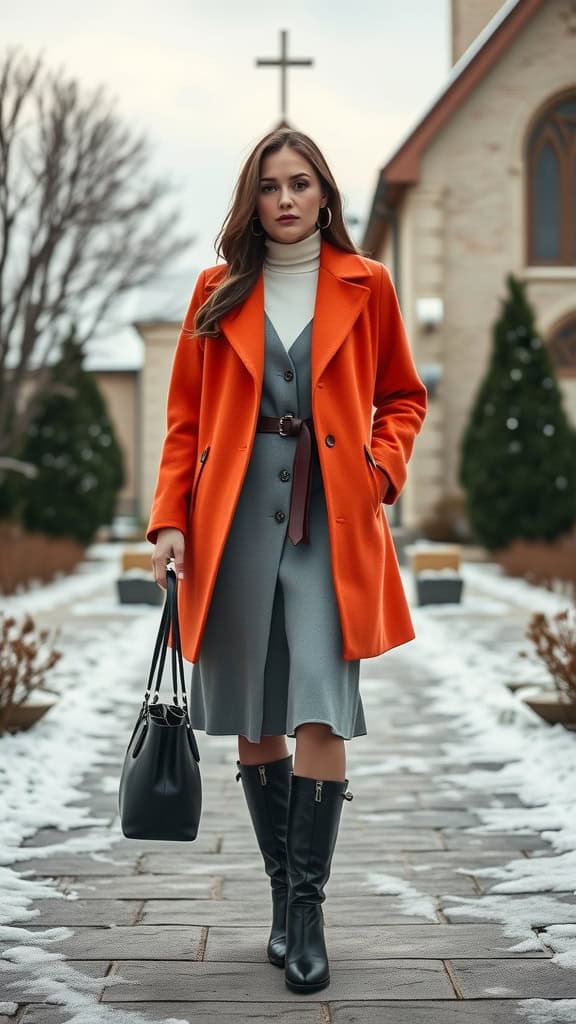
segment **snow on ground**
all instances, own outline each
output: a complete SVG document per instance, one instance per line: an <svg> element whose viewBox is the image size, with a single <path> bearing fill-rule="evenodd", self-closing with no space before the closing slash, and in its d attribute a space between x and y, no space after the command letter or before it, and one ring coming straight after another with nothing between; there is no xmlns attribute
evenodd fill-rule
<svg viewBox="0 0 576 1024"><path fill-rule="evenodd" d="M119 1011L96 1002L103 980L86 976L63 961L63 956L42 948L71 934L70 929L47 929L41 933L15 926L14 922L34 923L33 902L41 898L72 899L59 892L50 879L33 880L7 866L32 857L36 859L59 853L85 852L101 856L118 838L110 829L99 828L103 820L90 816L85 807L72 805L83 797L82 778L96 763L104 765L113 747L115 761L128 742L124 720L119 722L114 708L128 699L134 705L134 720L146 685L152 644L160 618L160 608L141 606L134 621L106 619L105 623L75 626L66 643L58 642L65 654L51 674L49 685L60 692L61 700L33 729L0 738L0 797L3 812L0 821L0 941L10 944L0 960L3 994L9 999L10 973L25 966L29 996L46 992L48 1002L61 1004L72 1013L69 1024L150 1024L150 1020L135 1012ZM89 551L95 560L81 565L75 574L24 594L3 599L3 611L17 613L47 611L88 596L114 581L119 571L119 549L112 545L99 545ZM20 844L39 829L51 827L63 830L92 827L88 834L74 836L62 842L30 848ZM134 680L142 679L140 690L134 688ZM110 599L108 612L118 611ZM186 1024L174 1019L163 1024Z"/></svg>
<svg viewBox="0 0 576 1024"><path fill-rule="evenodd" d="M461 570L465 586L471 586L489 597L535 612L554 613L562 610L568 602L566 597L559 592L555 592L542 587L535 586L519 578L507 577L496 563L463 563ZM562 590L560 582L557 587Z"/></svg>
<svg viewBox="0 0 576 1024"><path fill-rule="evenodd" d="M503 684L512 677L519 642L502 640L502 624L510 610L555 612L566 603L559 595L500 577L494 566L464 566L465 594L462 605L414 608L417 640L393 655L434 676L427 694L433 709L449 716L465 738L466 757L475 762L502 762L501 769L456 772L444 777L453 790L465 788L517 794L527 806L476 808L482 822L479 831L539 829L552 844L555 855L512 858L503 868L477 868L472 851L470 870L493 881L483 897L454 897L445 912L449 920L475 916L500 922L519 950L535 948L533 926L546 926L545 940L554 952L553 961L563 967L576 967L576 909L553 894L574 892L576 873L576 823L573 816L576 787L576 735L539 719ZM67 604L84 614L92 610L94 621L88 627L78 618L79 643L69 643L52 677L64 698L32 731L0 739L0 794L5 812L0 823L0 939L9 945L0 961L2 974L25 965L31 991L48 991L50 1002L63 1004L72 1014L70 1024L144 1024L140 1014L112 1009L95 1001L103 981L82 975L49 949L64 930L48 929L41 936L16 922L34 923L33 901L43 897L66 899L49 880L33 880L7 866L32 855L21 843L42 827L56 827L63 831L89 825L91 833L32 850L35 858L61 852L87 851L102 856L115 837L74 801L82 796L81 777L94 763L105 764L111 745L128 742L114 712L127 686L133 701L134 681L141 677L143 690L160 609L142 607L134 622L116 614L121 606L97 593L118 576L118 547L98 546L96 561L83 565L73 576L4 601L6 611L45 611ZM414 885L385 874L370 879L382 892L395 893L413 913L433 912L430 899ZM426 757L394 755L358 769L357 774L384 774L398 770L418 772L431 769ZM531 1024L571 1019L572 1001L529 1000L525 1003ZM462 744L446 743L443 761L462 762ZM406 729L415 738L427 729L416 723ZM406 573L405 588L412 593L412 581ZM369 695L370 679L363 684ZM529 665L521 665L524 678Z"/></svg>
<svg viewBox="0 0 576 1024"><path fill-rule="evenodd" d="M502 762L502 768L449 773L442 778L455 787L516 794L526 807L474 807L483 824L467 832L539 831L557 853L535 851L531 858L517 857L501 867L475 868L473 852L468 873L496 880L483 897L451 897L456 905L444 909L451 921L475 916L500 922L508 935L519 937L527 950L534 939L533 925L548 925L542 937L554 952L553 963L576 969L576 908L561 902L552 893L576 893L576 735L559 725L549 726L503 684L514 674L514 662L522 664L524 677L529 663L518 660L519 649L528 649L528 642L504 642L501 638L501 619L488 620L479 627L475 610L476 595L466 593L471 587L492 599L503 599L528 614L539 609L552 614L566 606L568 600L547 590L501 576L497 566L464 565L465 588L463 601L443 617L440 606L413 608L417 642L402 649L402 657L416 665L425 665L435 678L429 694L432 709L447 716L465 739L466 758L471 762ZM462 742L442 744L447 758L462 761ZM405 587L410 594L412 581L405 573ZM528 894L509 900L505 894ZM549 1020L544 1015L533 1020Z"/></svg>
<svg viewBox="0 0 576 1024"><path fill-rule="evenodd" d="M574 1024L574 1000L560 1000L531 999L522 1001L522 1013L525 1024Z"/></svg>
<svg viewBox="0 0 576 1024"><path fill-rule="evenodd" d="M398 902L403 912L409 915L424 916L437 924L438 919L434 899L425 895L410 883L396 876L380 873L369 873L368 882L379 895L391 895L398 896Z"/></svg>

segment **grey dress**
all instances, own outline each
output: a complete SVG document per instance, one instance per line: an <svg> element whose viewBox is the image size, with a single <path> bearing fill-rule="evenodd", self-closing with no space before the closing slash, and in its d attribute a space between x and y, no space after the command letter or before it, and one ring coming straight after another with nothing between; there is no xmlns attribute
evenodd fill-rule
<svg viewBox="0 0 576 1024"><path fill-rule="evenodd" d="M287 536L292 470L297 438L257 432L249 466L223 554L202 639L198 663L193 666L190 710L193 727L217 735L242 735L252 742L259 742L263 735L293 735L297 725L308 722L326 723L334 733L347 739L367 732L359 686L359 662L342 659L342 636L332 577L326 504L317 450L314 445L310 515L310 544L293 545ZM311 416L310 364L312 321L305 327L287 352L267 314L265 318L265 362L260 414L277 417L290 412L304 419Z"/></svg>

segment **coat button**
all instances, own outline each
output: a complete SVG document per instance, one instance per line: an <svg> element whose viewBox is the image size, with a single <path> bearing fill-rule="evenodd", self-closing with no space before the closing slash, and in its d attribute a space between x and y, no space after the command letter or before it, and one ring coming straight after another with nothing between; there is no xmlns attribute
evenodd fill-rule
<svg viewBox="0 0 576 1024"><path fill-rule="evenodd" d="M325 445L331 448L335 446L336 442L335 436L331 434L327 434L325 438Z"/></svg>
<svg viewBox="0 0 576 1024"><path fill-rule="evenodd" d="M284 522L286 518L286 514L282 511L277 511L275 514L275 520L279 523L280 523Z"/></svg>
<svg viewBox="0 0 576 1024"><path fill-rule="evenodd" d="M285 381L289 382L293 380L294 378L294 373L291 369L287 369L286 371L285 369L283 376Z"/></svg>
<svg viewBox="0 0 576 1024"><path fill-rule="evenodd" d="M282 482L286 482L290 481L291 477L291 475L289 471L284 469L279 474L279 478Z"/></svg>

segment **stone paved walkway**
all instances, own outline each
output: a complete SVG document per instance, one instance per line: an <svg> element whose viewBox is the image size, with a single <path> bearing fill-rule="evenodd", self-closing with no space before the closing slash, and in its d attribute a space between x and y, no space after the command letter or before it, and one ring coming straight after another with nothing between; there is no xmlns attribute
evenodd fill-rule
<svg viewBox="0 0 576 1024"><path fill-rule="evenodd" d="M533 932L541 947L530 954L512 952L513 940L491 921L450 923L445 912L456 895L483 896L491 880L474 874L474 868L504 864L512 857L545 856L549 848L538 833L473 832L481 806L519 805L515 794L467 792L455 794L445 775L470 767L465 742L451 722L433 713L426 698L430 679L400 650L365 663L364 696L370 735L348 743L350 788L355 800L345 804L325 910L333 979L329 989L310 997L297 996L286 989L281 971L267 964L264 951L269 919L269 890L239 784L234 780L236 750L232 739L201 736L204 809L199 838L194 844L165 844L128 841L121 837L116 810L116 793L109 781L120 771L123 748L85 778L86 801L117 838L109 853L62 855L22 862L17 869L57 879L60 890L78 894L75 901L48 899L37 903L41 915L25 927L70 926L74 937L49 948L64 953L71 966L95 978L125 981L103 987L100 998L107 1006L139 1011L152 1022L171 1017L204 1024L241 1022L287 1024L441 1024L452 1020L489 1024L528 1020L529 999L563 1000L562 1016L543 1016L543 1021L576 1020L576 972L555 966L537 926ZM0 998L20 1001L17 1017L0 1017L0 1024L65 1024L73 1014L26 995L25 987L15 985ZM371 775L368 770L391 755L401 760L396 772ZM47 828L27 842L32 847L67 837ZM124 711L127 737L139 695L136 688ZM442 742L461 742L458 760L446 761ZM576 923L576 897L570 892L555 895L573 906ZM417 891L411 909L410 889Z"/></svg>

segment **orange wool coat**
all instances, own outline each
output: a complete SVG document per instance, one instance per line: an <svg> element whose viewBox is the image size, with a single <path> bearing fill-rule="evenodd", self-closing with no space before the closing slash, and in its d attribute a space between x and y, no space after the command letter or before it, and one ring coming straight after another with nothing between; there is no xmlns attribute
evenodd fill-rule
<svg viewBox="0 0 576 1024"><path fill-rule="evenodd" d="M375 656L415 637L388 523L381 502L394 503L405 483L408 460L426 411L426 391L416 372L390 275L380 262L341 250L322 239L311 344L312 409L327 507L333 578L343 637L343 659L350 660ZM153 544L160 528L175 527L185 534L185 578L178 591L184 657L196 662L219 565L250 458L259 409L264 367L264 284L262 272L248 298L222 318L219 338L191 338L194 313L225 273L225 263L200 272L179 336L169 385L166 433L147 533ZM371 457L386 473L371 466Z"/></svg>

